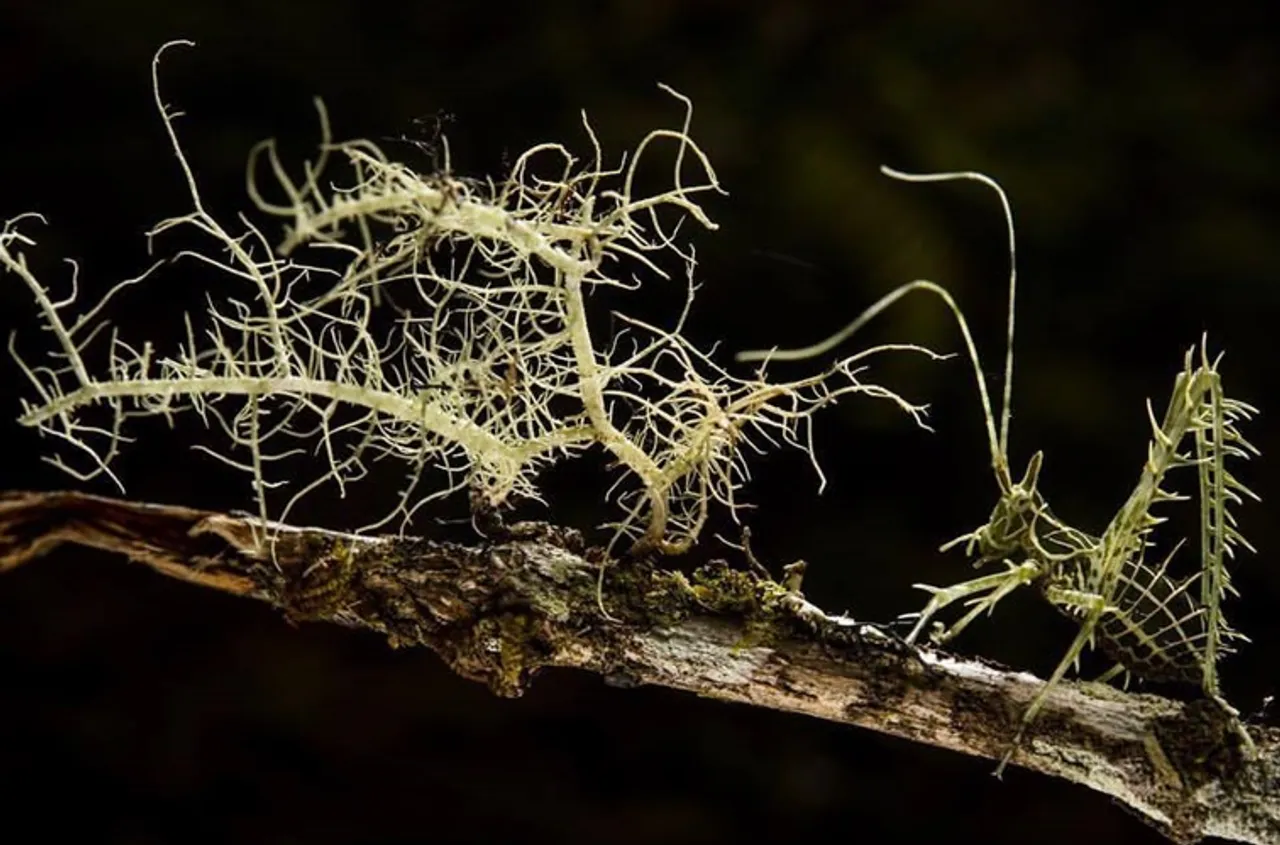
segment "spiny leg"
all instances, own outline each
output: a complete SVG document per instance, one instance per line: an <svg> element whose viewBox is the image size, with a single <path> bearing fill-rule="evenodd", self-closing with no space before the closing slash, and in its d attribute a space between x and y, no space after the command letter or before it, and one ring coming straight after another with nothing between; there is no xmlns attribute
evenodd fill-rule
<svg viewBox="0 0 1280 845"><path fill-rule="evenodd" d="M1001 759L994 773L997 778L1002 777L1003 771L1018 749L1027 729L1045 703L1051 690L1061 681L1067 670L1077 659L1093 635L1095 629L1107 609L1107 602L1103 596L1072 590L1049 588L1045 593L1054 604L1078 607L1086 611L1078 634L1061 661L1023 714L1019 727L1010 746Z"/></svg>
<svg viewBox="0 0 1280 845"><path fill-rule="evenodd" d="M1194 431L1198 474L1201 517L1201 604L1206 610L1206 631L1208 635L1203 658L1203 690L1208 695L1219 700L1216 668L1221 632L1221 614L1220 605L1228 576L1224 566L1223 556L1226 549L1226 486L1224 482L1225 428L1221 383L1205 361L1195 377L1188 375L1188 393L1197 382L1203 381L1202 396L1195 397L1208 412L1208 417ZM1188 352L1188 371L1193 352ZM1202 359L1206 353L1202 345Z"/></svg>
<svg viewBox="0 0 1280 845"><path fill-rule="evenodd" d="M1239 712L1226 701L1219 690L1216 669L1223 634L1230 635L1220 609L1221 600L1231 586L1224 558L1231 553L1231 545L1238 543L1252 550L1247 541L1235 530L1227 508L1230 501L1241 502L1241 494L1257 500L1258 496L1233 477L1225 468L1225 457L1231 454L1245 459L1258 450L1241 437L1234 425L1235 418L1248 418L1254 408L1225 398L1215 362L1211 366L1203 340L1200 348L1202 364L1196 374L1203 383L1201 424L1195 428L1195 438L1201 512L1201 603L1205 610L1207 639L1202 667L1202 687L1204 692L1229 715L1247 753L1252 754L1255 746L1239 717ZM1188 353L1188 370L1192 353Z"/></svg>
<svg viewBox="0 0 1280 845"><path fill-rule="evenodd" d="M1019 565L1008 564L1009 569L1004 572L980 577L944 588L921 584L914 586L932 593L932 597L924 609L918 615L918 620L905 642L914 643L933 615L942 609L959 600L983 591L991 591L989 595L976 599L976 605L959 622L932 638L935 642L942 643L954 637L970 622L985 610L990 610L1000 600L1014 589L1035 579L1040 573L1040 569L1035 563L1025 562Z"/></svg>
<svg viewBox="0 0 1280 845"><path fill-rule="evenodd" d="M1014 590L1035 580L1041 573L1039 566L1028 561L1018 566L1007 564L1011 569L1001 575L1007 579L997 588L985 596L978 596L965 603L972 608L959 620L954 625L938 634L934 641L942 644L957 636L971 622L984 613L990 614L997 603Z"/></svg>

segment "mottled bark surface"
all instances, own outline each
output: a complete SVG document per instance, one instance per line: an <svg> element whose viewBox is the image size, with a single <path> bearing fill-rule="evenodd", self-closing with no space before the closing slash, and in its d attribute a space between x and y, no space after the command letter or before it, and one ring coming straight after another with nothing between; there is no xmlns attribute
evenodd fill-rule
<svg viewBox="0 0 1280 845"><path fill-rule="evenodd" d="M407 538L361 538L318 529L273 525L265 533L251 519L175 506L151 505L72 493L11 493L0 495L0 570L15 568L66 542L118 552L175 578L274 604L291 620L319 620L380 631L393 646L428 646L461 675L484 683L498 695L518 696L543 667L571 667L598 673L614 685L652 684L687 690L702 696L820 717L994 760L1002 754L1040 680L1028 674L909 645L875 626L827 615L790 588L720 563L687 576L641 561L612 562L574 531L534 522L512 526L501 538L471 545ZM1211 835L1254 844L1280 842L1280 730L1253 727L1257 759L1243 760L1223 716L1203 702L1184 703L1088 683L1064 683L1054 691L1014 764L1090 787L1111 796L1180 842ZM596 595L602 565L604 589Z"/></svg>

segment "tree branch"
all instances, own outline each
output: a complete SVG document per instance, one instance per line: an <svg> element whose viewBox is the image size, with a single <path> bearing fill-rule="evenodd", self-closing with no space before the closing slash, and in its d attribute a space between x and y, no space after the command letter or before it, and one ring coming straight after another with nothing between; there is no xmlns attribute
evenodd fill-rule
<svg viewBox="0 0 1280 845"><path fill-rule="evenodd" d="M826 614L783 585L714 562L689 577L641 561L613 562L570 529L525 522L506 530L501 540L469 545L410 538L363 538L319 529L260 524L253 518L65 492L0 494L0 571L10 570L67 542L118 552L172 577L274 604L292 620L313 619L380 631L393 646L426 645L460 674L486 684L498 695L517 696L544 667L573 667L597 673L618 685L657 684L717 699L810 715L991 759L1000 757L1041 681L1029 674L906 644L876 626ZM1124 803L1175 841L1190 842L1209 835L1250 843L1280 843L1280 729L1252 726L1259 754L1243 760L1225 717L1205 701L1187 703L1080 682L1056 687L1014 763L1086 786ZM599 567L606 566L602 601L615 621L603 616L596 601Z"/></svg>

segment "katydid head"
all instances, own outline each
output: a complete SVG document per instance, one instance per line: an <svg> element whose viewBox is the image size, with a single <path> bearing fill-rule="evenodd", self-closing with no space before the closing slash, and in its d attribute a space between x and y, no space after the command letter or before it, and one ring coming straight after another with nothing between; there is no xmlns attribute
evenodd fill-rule
<svg viewBox="0 0 1280 845"><path fill-rule="evenodd" d="M1032 457L1021 480L1001 490L1001 496L986 524L959 540L967 541L966 547L968 555L976 557L976 565L1015 558L1019 551L1034 547L1037 538L1034 534L1037 521L1046 511L1046 503L1036 487L1043 458L1043 452L1036 452ZM943 548L949 548L956 541Z"/></svg>

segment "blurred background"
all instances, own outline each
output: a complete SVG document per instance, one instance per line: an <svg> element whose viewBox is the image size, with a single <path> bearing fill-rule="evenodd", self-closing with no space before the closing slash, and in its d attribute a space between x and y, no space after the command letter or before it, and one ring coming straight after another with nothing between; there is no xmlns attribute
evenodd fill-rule
<svg viewBox="0 0 1280 845"><path fill-rule="evenodd" d="M1222 667L1227 696L1249 713L1280 687L1280 581L1273 502L1280 501L1274 323L1280 315L1280 57L1261 4L1167 2L1156 18L1107 4L706 2L369 4L340 1L5 3L0 6L0 217L37 210L49 217L30 259L47 280L65 279L62 257L79 259L86 297L148 266L145 229L190 207L150 95L150 58L164 40L189 37L200 46L165 58L161 81L209 206L225 218L247 208L242 168L250 145L272 135L295 162L318 138L311 96L326 100L336 136L379 139L392 154L421 155L407 143L442 123L458 173L487 176L532 143L560 139L586 154L578 110L586 109L607 151L627 151L650 127L676 125L681 113L654 85L665 81L695 100L694 129L729 193L705 204L721 231L695 233L701 285L689 333L728 362L734 349L807 343L834 330L885 291L916 277L947 284L968 313L995 387L1001 363L1007 263L1004 223L992 193L976 184L906 185L879 176L880 163L911 170L981 169L1004 183L1018 219L1020 280L1012 458L1017 471L1036 448L1047 451L1041 485L1061 517L1099 533L1135 484L1147 449L1146 398L1161 412L1186 350L1207 331L1229 393L1264 411L1246 432L1264 455L1237 473L1265 499L1238 512L1260 555L1239 562L1231 620L1255 641ZM460 841L669 842L797 841L831 833L863 843L938 837L993 843L1162 841L1138 820L1094 793L1014 769L997 783L990 764L858 730L651 689L618 690L571 672L547 673L519 700L501 700L447 672L430 652L392 652L377 637L313 624L292 628L270 609L185 586L120 560L69 548L0 580L0 782L8 830L34 821L44 837L90 825L95 843ZM817 418L818 453L829 481L824 492L802 454L777 452L756 463L750 520L756 552L773 568L805 558L809 598L830 610L883 621L923 604L913 582L950 583L971 574L961 553L937 554L939 544L984 522L996 497L972 377L962 359L939 364L905 356L875 361L873 378L931 407L932 434L874 401L846 401ZM199 431L145 426L116 466L134 498L225 509L250 506L247 482L186 447ZM954 645L1045 675L1069 644L1073 626L1030 596L1013 596ZM7 357L0 365L0 488L59 489L77 484L38 460L48 445L12 422L27 391ZM170 337L205 291L178 266L116 303L123 337ZM610 516L596 504L610 477L590 458L546 478L552 507L521 512L588 528ZM906 339L957 352L960 337L938 302L920 297L887 312L859 343ZM0 280L0 328L32 359L46 351L27 292L11 277ZM366 523L381 480L349 499L313 497L293 521L341 528ZM679 284L656 282L626 307L670 320L682 304ZM808 374L810 364L776 369L777 376Z"/></svg>

